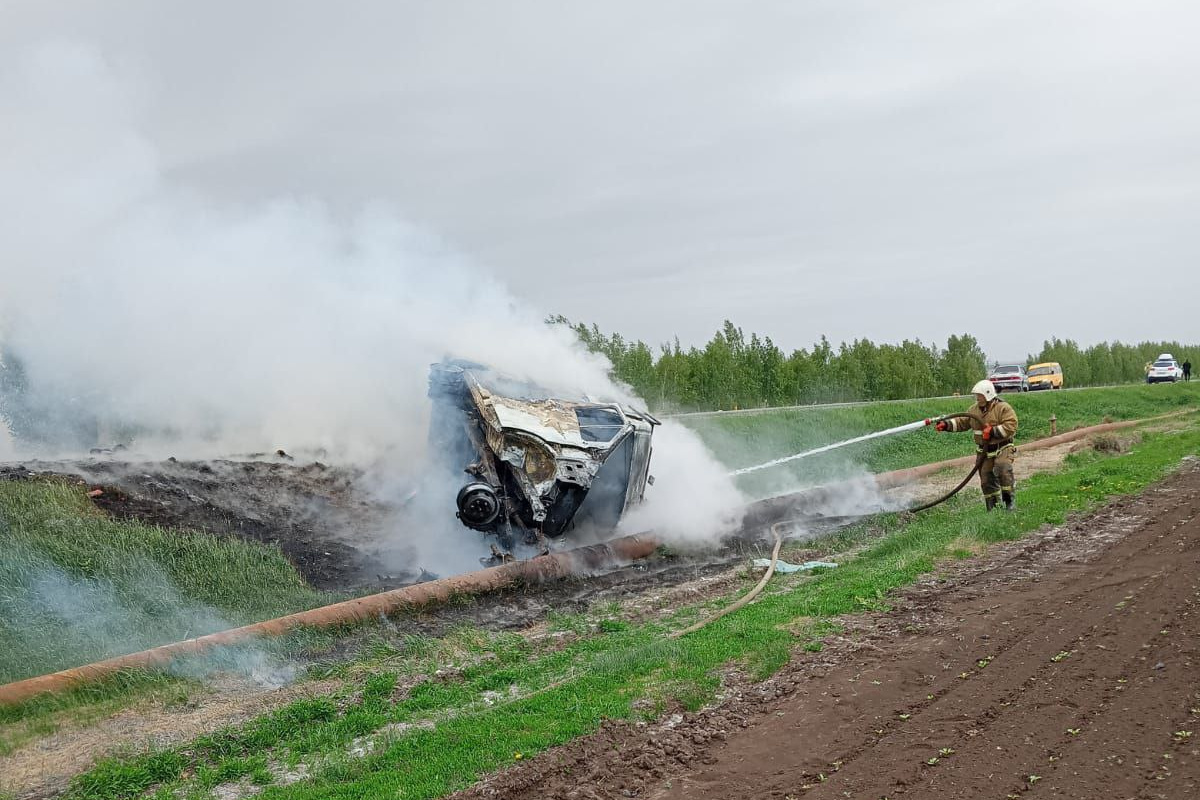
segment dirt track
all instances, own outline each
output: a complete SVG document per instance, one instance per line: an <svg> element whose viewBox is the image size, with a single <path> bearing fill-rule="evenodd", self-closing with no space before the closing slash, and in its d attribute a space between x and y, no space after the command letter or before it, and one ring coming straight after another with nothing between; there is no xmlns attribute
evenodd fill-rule
<svg viewBox="0 0 1200 800"><path fill-rule="evenodd" d="M1092 517L995 549L979 560L961 563L908 592L891 614L860 617L820 654L798 653L782 672L762 685L733 681L721 706L647 727L617 723L474 786L463 797L534 798L1001 798L1030 797L1179 798L1200 796L1200 526L1200 468L1194 463L1139 498L1123 501Z"/></svg>

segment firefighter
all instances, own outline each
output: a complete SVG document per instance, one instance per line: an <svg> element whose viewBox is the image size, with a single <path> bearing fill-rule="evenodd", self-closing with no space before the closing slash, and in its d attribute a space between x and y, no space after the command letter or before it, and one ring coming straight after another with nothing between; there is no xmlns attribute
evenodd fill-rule
<svg viewBox="0 0 1200 800"><path fill-rule="evenodd" d="M956 432L970 430L974 432L977 451L984 457L979 470L980 481L986 507L990 511L1001 501L1010 512L1014 507L1015 484L1013 467L1016 451L1014 440L1018 424L1017 415L1011 406L997 395L993 384L987 380L981 380L972 388L977 405L968 411L972 417L941 420L936 425L936 430Z"/></svg>

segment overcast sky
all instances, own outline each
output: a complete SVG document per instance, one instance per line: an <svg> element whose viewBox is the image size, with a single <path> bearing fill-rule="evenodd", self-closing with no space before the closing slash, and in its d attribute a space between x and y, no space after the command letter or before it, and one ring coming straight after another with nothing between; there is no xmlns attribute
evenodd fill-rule
<svg viewBox="0 0 1200 800"><path fill-rule="evenodd" d="M0 2L0 48L18 48L57 38L89 44L142 85L144 133L158 149L169 180L227 203L302 194L348 209L383 198L446 240L538 308L658 343L677 334L685 344L702 344L726 317L791 349L818 338L944 341L950 333L973 332L994 358L1021 357L1052 335L1081 340L1200 339L1195 308L1200 301L1200 5L1193 2L722 2L297 2Z"/></svg>

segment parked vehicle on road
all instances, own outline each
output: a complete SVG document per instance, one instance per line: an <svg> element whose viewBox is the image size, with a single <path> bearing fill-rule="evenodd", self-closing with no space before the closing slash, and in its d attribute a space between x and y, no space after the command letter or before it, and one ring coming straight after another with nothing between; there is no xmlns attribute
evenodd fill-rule
<svg viewBox="0 0 1200 800"><path fill-rule="evenodd" d="M1063 389L1064 381L1062 368L1058 362L1045 362L1032 365L1027 369L1028 386L1029 390L1056 389Z"/></svg>
<svg viewBox="0 0 1200 800"><path fill-rule="evenodd" d="M1148 384L1163 382L1177 382L1183 378L1183 371L1181 366L1170 353L1164 353L1159 356L1152 365L1146 376L1146 380Z"/></svg>
<svg viewBox="0 0 1200 800"><path fill-rule="evenodd" d="M1017 391L1024 392L1029 390L1029 381L1023 366L1015 364L1008 365L997 365L992 369L987 378L993 385L998 393L1005 391Z"/></svg>

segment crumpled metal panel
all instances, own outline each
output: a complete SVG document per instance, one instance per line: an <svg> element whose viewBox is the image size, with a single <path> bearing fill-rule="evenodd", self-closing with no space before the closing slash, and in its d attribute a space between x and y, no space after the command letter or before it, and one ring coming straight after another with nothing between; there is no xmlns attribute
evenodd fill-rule
<svg viewBox="0 0 1200 800"><path fill-rule="evenodd" d="M543 526L551 537L569 528L578 511L591 520L597 509L605 509L594 522L610 526L629 505L641 502L647 484L651 434L658 421L649 415L617 404L547 397L536 387L498 375L484 367L468 362L444 362L431 369L431 397L460 410L478 463L466 467L471 474L486 477L503 509L494 526L490 523L478 529L507 536L513 526L542 537ZM605 470L605 463L619 453L618 459Z"/></svg>

